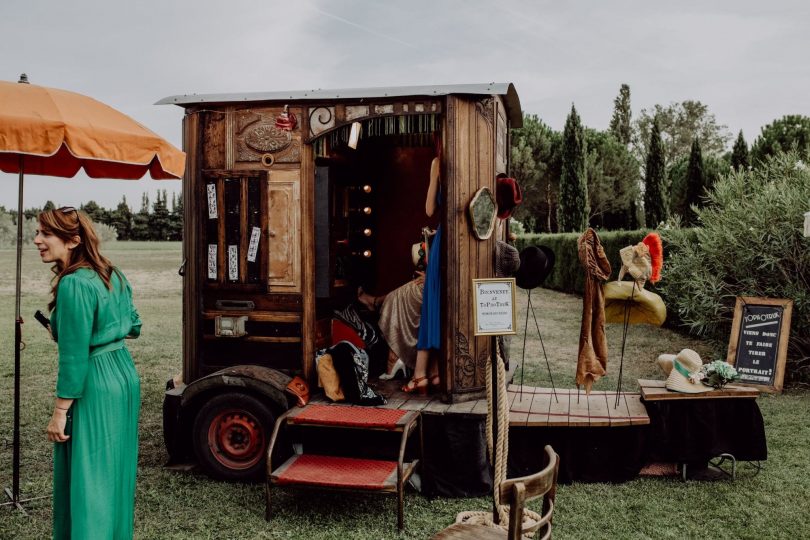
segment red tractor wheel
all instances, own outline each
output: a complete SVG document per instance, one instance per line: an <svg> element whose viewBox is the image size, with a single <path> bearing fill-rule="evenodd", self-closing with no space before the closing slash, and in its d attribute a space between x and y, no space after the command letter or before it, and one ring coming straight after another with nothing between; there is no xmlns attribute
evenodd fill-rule
<svg viewBox="0 0 810 540"><path fill-rule="evenodd" d="M274 422L274 416L268 407L260 400L250 395L238 393L224 393L216 396L207 402L199 411L194 422L194 450L200 464L209 475L217 479L233 481L244 481L262 478L265 469L267 446Z"/></svg>

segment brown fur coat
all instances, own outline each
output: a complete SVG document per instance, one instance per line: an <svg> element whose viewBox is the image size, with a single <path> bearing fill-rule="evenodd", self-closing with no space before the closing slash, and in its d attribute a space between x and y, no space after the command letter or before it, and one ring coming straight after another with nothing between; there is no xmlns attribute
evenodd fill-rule
<svg viewBox="0 0 810 540"><path fill-rule="evenodd" d="M597 234L589 227L578 240L578 254L585 271L585 280L583 298L583 310L576 376L576 386L584 385L586 393L590 393L593 383L606 373L608 349L605 331L605 304L602 283L610 278L611 267Z"/></svg>

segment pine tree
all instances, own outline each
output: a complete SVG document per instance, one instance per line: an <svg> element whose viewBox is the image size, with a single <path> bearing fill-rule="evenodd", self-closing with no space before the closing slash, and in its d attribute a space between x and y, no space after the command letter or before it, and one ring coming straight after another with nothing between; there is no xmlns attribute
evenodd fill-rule
<svg viewBox="0 0 810 540"><path fill-rule="evenodd" d="M83 211L85 213L96 223L100 223L109 224L109 212L93 200L91 200L80 206L79 210Z"/></svg>
<svg viewBox="0 0 810 540"><path fill-rule="evenodd" d="M655 228L658 224L667 219L667 207L664 195L664 189L666 182L666 175L664 151L657 120L654 119L650 133L649 150L646 162L645 187L644 199L646 227Z"/></svg>
<svg viewBox="0 0 810 540"><path fill-rule="evenodd" d="M170 230L169 239L175 241L182 240L182 230L184 221L183 218L183 202L182 193L177 196L173 192L172 209L170 216Z"/></svg>
<svg viewBox="0 0 810 540"><path fill-rule="evenodd" d="M140 211L133 216L131 238L133 240L153 240L149 226L150 219L149 210L149 200L148 195L145 191L142 196L142 203Z"/></svg>
<svg viewBox="0 0 810 540"><path fill-rule="evenodd" d="M588 226L589 209L585 163L586 153L584 131L574 105L568 117L563 134L562 153L562 170L560 180L560 190L558 212L558 227L560 232L574 232L583 230Z"/></svg>
<svg viewBox="0 0 810 540"><path fill-rule="evenodd" d="M692 207L702 207L702 198L705 194L706 182L706 178L700 145L697 137L693 140L686 177L686 186L683 217L683 224L687 226L693 226L697 224L697 217Z"/></svg>
<svg viewBox="0 0 810 540"><path fill-rule="evenodd" d="M118 240L132 240L133 216L124 194L121 202L118 205L115 210L111 212L111 225L115 227L118 234Z"/></svg>
<svg viewBox="0 0 810 540"><path fill-rule="evenodd" d="M748 147L743 135L743 131L741 129L733 147L731 157L731 165L733 169L737 171L746 170L750 169L750 159Z"/></svg>
<svg viewBox="0 0 810 540"><path fill-rule="evenodd" d="M621 84L619 95L615 98L613 115L610 124L609 130L615 137L620 142L626 146L630 144L632 135L631 120L630 93L629 85Z"/></svg>
<svg viewBox="0 0 810 540"><path fill-rule="evenodd" d="M164 241L169 239L170 235L170 213L167 204L167 194L166 190L158 191L157 198L153 206L153 210L150 216L149 227L151 233L152 239Z"/></svg>

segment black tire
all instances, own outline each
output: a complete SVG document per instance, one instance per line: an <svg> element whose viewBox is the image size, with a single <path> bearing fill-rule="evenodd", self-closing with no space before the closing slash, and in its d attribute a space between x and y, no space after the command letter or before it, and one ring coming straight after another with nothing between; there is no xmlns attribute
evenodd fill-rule
<svg viewBox="0 0 810 540"><path fill-rule="evenodd" d="M199 463L206 473L213 478L220 480L242 482L263 479L266 472L266 453L276 417L269 407L259 399L251 395L232 392L218 395L206 402L199 411L193 425L193 447Z"/></svg>

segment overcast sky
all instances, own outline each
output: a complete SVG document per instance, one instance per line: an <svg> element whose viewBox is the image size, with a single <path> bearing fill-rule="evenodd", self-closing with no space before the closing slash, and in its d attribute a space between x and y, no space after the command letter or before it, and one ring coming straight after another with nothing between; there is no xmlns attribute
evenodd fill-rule
<svg viewBox="0 0 810 540"><path fill-rule="evenodd" d="M514 82L525 112L537 114L555 129L561 129L573 102L587 127L606 129L620 84L629 83L634 116L643 108L691 99L700 100L735 135L741 128L750 144L764 125L786 114L810 114L810 3L805 0L733 1L579 1L345 0L165 1L4 0L0 1L0 80L15 81L23 71L32 83L84 93L123 111L180 147L182 108L152 105L157 99L174 94L492 82ZM27 176L25 207L40 206L50 198L58 205L77 205L92 199L109 208L125 196L137 211L143 191L179 190L181 182L89 180L82 173L74 180ZM16 207L16 175L0 173L0 205Z"/></svg>

